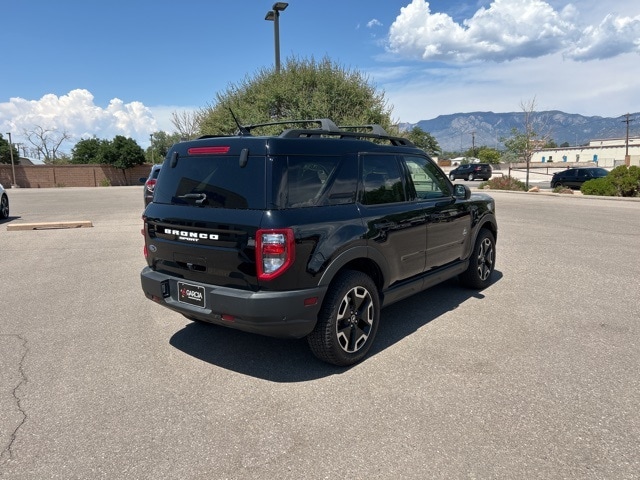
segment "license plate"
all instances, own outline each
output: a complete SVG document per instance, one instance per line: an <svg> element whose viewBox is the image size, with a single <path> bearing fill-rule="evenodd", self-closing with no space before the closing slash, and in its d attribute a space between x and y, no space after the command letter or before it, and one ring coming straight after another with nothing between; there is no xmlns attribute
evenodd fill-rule
<svg viewBox="0 0 640 480"><path fill-rule="evenodd" d="M205 308L205 291L204 287L185 283L181 282L178 282L178 299L180 302Z"/></svg>

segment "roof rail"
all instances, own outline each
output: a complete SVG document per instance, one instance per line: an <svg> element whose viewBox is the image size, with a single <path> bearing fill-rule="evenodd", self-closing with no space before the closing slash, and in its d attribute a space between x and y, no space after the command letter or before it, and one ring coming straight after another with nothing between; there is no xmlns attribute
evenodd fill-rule
<svg viewBox="0 0 640 480"><path fill-rule="evenodd" d="M415 145L409 140L405 138L388 135L384 129L379 125L368 125L366 126L357 126L339 127L336 131L332 130L314 129L295 129L285 130L280 136L280 138L304 138L325 136L341 138L385 140L395 146L399 146L414 147ZM346 128L366 128L371 129L372 133L343 130Z"/></svg>
<svg viewBox="0 0 640 480"><path fill-rule="evenodd" d="M365 129L369 131L374 134L384 136L389 136L389 135L380 124L367 124L365 125L339 126L340 129L348 129L352 130L361 129Z"/></svg>
<svg viewBox="0 0 640 480"><path fill-rule="evenodd" d="M361 139L385 140L395 146L401 146L414 147L415 145L409 140L405 138L389 135L381 125L377 124L356 125L344 126L338 126L331 120L327 118L315 118L317 119L297 120L287 120L259 123L247 125L239 125L239 130L237 134L244 136L251 136L251 130L261 127L281 125L304 125L315 124L318 128L296 128L286 129L280 134L280 138L298 138L327 137ZM218 135L206 135L199 138L212 138ZM356 130L366 130L365 132Z"/></svg>
<svg viewBox="0 0 640 480"><path fill-rule="evenodd" d="M278 125L301 125L314 123L319 126L319 130L337 132L341 131L340 130L333 121L327 118L318 118L320 119L297 120L288 120L268 122L248 125L242 126L247 132L251 132L252 129L260 127Z"/></svg>

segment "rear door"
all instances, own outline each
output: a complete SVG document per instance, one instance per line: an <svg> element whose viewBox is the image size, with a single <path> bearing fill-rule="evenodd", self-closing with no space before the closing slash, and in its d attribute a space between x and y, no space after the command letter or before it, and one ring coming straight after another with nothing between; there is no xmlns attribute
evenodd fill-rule
<svg viewBox="0 0 640 480"><path fill-rule="evenodd" d="M361 154L361 189L359 197L361 214L367 228L366 238L369 244L388 259L390 284L422 273L425 267L426 251L426 214L421 203L409 199L405 190L406 186L404 171L395 155L383 154Z"/></svg>

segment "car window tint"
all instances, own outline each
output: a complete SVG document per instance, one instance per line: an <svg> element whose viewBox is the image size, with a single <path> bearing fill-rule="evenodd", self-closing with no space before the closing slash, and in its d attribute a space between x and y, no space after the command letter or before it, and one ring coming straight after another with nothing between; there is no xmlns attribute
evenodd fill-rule
<svg viewBox="0 0 640 480"><path fill-rule="evenodd" d="M401 172L396 157L392 155L369 155L363 155L362 170L362 182L363 188L362 203L368 205L392 203L405 201L405 194L403 185Z"/></svg>
<svg viewBox="0 0 640 480"><path fill-rule="evenodd" d="M330 203L334 204L354 202L355 198L356 174L352 174L350 184L344 179L349 176L345 168L338 168L342 165L349 162L341 162L341 157L333 156L324 157L303 155L299 157L287 157L286 168L282 173L286 178L283 194L286 196L285 208L296 208L314 206ZM352 168L353 172L358 168L354 160ZM280 161L274 163L285 163Z"/></svg>
<svg viewBox="0 0 640 480"><path fill-rule="evenodd" d="M264 180L265 162L264 157L252 157L243 168L239 166L239 156L202 156L181 157L172 169L172 175L163 175L161 181L156 184L154 202L203 208L257 209L265 207L265 184Z"/></svg>

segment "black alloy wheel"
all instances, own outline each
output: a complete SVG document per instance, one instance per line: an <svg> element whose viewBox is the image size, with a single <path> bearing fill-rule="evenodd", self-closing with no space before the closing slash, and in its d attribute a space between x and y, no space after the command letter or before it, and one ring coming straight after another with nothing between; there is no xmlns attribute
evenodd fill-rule
<svg viewBox="0 0 640 480"><path fill-rule="evenodd" d="M488 229L482 229L479 234L469 261L469 265L466 271L462 273L459 277L462 284L467 287L477 289L482 289L487 287L491 281L491 275L495 267L495 262L496 252L494 235Z"/></svg>
<svg viewBox="0 0 640 480"><path fill-rule="evenodd" d="M4 194L0 200L0 218L3 219L7 219L9 216L9 204L8 197Z"/></svg>
<svg viewBox="0 0 640 480"><path fill-rule="evenodd" d="M364 358L370 349L377 331L380 314L380 302L377 288L371 277L361 272L348 270L339 274L330 287L324 300L315 329L311 332L307 338L310 348L316 357L328 363L340 366L347 366L355 364Z"/></svg>

